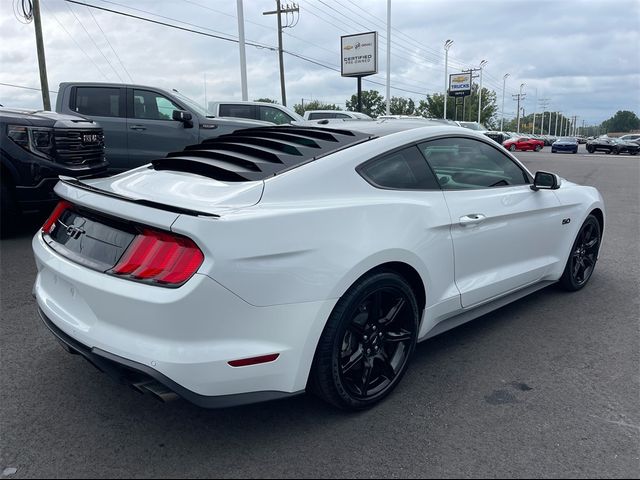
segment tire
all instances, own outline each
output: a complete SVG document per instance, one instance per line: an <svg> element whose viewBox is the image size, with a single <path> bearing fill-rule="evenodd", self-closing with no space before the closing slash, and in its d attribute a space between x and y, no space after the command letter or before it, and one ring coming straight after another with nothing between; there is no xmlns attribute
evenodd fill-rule
<svg viewBox="0 0 640 480"><path fill-rule="evenodd" d="M613 152L615 155L619 155L620 153L620 149L616 148L613 151Z"/></svg>
<svg viewBox="0 0 640 480"><path fill-rule="evenodd" d="M12 190L6 182L2 180L1 185L0 200L1 204L0 233L0 237L4 238L14 233L16 220L17 220L18 210Z"/></svg>
<svg viewBox="0 0 640 480"><path fill-rule="evenodd" d="M587 152L591 154L594 153L594 149L591 147L587 147Z"/></svg>
<svg viewBox="0 0 640 480"><path fill-rule="evenodd" d="M556 150L552 149L551 152L552 154L556 153Z"/></svg>
<svg viewBox="0 0 640 480"><path fill-rule="evenodd" d="M573 154L577 154L578 153L578 149L575 149L573 152Z"/></svg>
<svg viewBox="0 0 640 480"><path fill-rule="evenodd" d="M401 380L406 371L417 341L419 314L414 292L404 278L395 273L383 271L364 277L355 284L341 297L330 316L319 342L311 371L309 385L311 390L324 400L343 410L362 410L373 406L389 395Z"/></svg>
<svg viewBox="0 0 640 480"><path fill-rule="evenodd" d="M516 151L516 147L513 143L509 148L510 151L512 152Z"/></svg>
<svg viewBox="0 0 640 480"><path fill-rule="evenodd" d="M600 246L602 232L598 221L595 216L589 215L581 227L574 242L562 276L558 284L567 291L576 291L582 289L588 282L592 275L596 265Z"/></svg>
<svg viewBox="0 0 640 480"><path fill-rule="evenodd" d="M536 145L534 149L537 153L538 152L543 148L539 145Z"/></svg>

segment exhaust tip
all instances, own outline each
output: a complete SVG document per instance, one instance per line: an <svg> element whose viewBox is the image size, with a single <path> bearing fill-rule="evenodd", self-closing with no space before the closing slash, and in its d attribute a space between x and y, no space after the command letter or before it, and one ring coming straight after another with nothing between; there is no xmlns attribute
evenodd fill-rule
<svg viewBox="0 0 640 480"><path fill-rule="evenodd" d="M145 394L149 393L155 398L163 403L168 403L176 400L180 398L177 394L166 387L166 386L155 380L149 380L140 382L132 383L133 388L141 393Z"/></svg>

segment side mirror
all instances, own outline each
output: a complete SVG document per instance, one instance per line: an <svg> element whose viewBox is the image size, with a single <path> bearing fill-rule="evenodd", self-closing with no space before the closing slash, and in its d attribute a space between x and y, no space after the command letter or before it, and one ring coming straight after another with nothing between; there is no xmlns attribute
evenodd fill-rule
<svg viewBox="0 0 640 480"><path fill-rule="evenodd" d="M542 190L552 190L559 189L561 182L559 176L553 173L541 171L536 172L533 185L531 185L531 189L535 191Z"/></svg>
<svg viewBox="0 0 640 480"><path fill-rule="evenodd" d="M182 110L173 110L172 119L184 123L186 128L190 128L193 127L192 116L190 112Z"/></svg>

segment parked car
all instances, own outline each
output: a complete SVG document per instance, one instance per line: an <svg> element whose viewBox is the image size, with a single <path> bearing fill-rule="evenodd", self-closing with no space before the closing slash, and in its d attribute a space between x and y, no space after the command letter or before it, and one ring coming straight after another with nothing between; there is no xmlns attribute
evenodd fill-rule
<svg viewBox="0 0 640 480"><path fill-rule="evenodd" d="M277 125L294 123L304 121L304 118L291 109L282 105L264 102L241 101L235 102L225 102L217 101L208 103L208 111L215 116L226 117L231 117L267 121Z"/></svg>
<svg viewBox="0 0 640 480"><path fill-rule="evenodd" d="M504 142L512 137L509 133L498 131L488 131L483 133L485 135L493 140L502 146L503 142Z"/></svg>
<svg viewBox="0 0 640 480"><path fill-rule="evenodd" d="M640 134L626 134L628 135L621 136L620 139L621 140L628 142L632 142L637 144L640 145Z"/></svg>
<svg viewBox="0 0 640 480"><path fill-rule="evenodd" d="M600 151L610 154L628 153L632 155L636 155L640 149L640 145L633 142L627 142L627 141L606 136L602 136L588 142L586 148L589 153L594 153Z"/></svg>
<svg viewBox="0 0 640 480"><path fill-rule="evenodd" d="M483 133L489 130L482 124L477 122L475 122L459 121L458 124L462 127L476 131Z"/></svg>
<svg viewBox="0 0 640 480"><path fill-rule="evenodd" d="M346 111L326 110L309 110L304 112L303 120L308 120L335 119L352 120L373 120L371 117L363 113L357 112Z"/></svg>
<svg viewBox="0 0 640 480"><path fill-rule="evenodd" d="M2 107L0 113L1 211L3 232L10 231L18 215L26 212L52 208L57 198L53 192L53 188L60 175L75 177L99 174L106 171L107 165L104 153L103 132L99 125L92 121L73 115L63 115L52 112Z"/></svg>
<svg viewBox="0 0 640 480"><path fill-rule="evenodd" d="M578 143L581 144L585 144L587 143L587 139L586 137L582 135L579 135L575 137Z"/></svg>
<svg viewBox="0 0 640 480"><path fill-rule="evenodd" d="M561 137L554 142L551 147L551 153L562 152L571 152L577 154L579 146L578 140L574 137Z"/></svg>
<svg viewBox="0 0 640 480"><path fill-rule="evenodd" d="M518 136L513 138L508 139L501 144L509 150L512 151L520 150L525 151L529 150L534 151L540 151L544 146L544 142L541 140L533 139L529 137Z"/></svg>
<svg viewBox="0 0 640 480"><path fill-rule="evenodd" d="M418 128L423 122L345 122L346 127L264 127L215 138L116 177L98 180L64 180L55 188L62 201L32 241L39 271L33 291L44 322L64 345L122 381L166 400L177 395L205 408L289 397L309 388L330 403L345 409L365 409L384 399L401 380L418 343L556 282L571 292L583 288L594 272L605 222L603 199L595 188L576 185L548 172L530 173L514 156L480 133L449 126Z"/></svg>
<svg viewBox="0 0 640 480"><path fill-rule="evenodd" d="M612 153L617 154L624 153L628 153L631 155L637 155L640 150L640 145L634 141L627 141L620 138L614 139L615 147Z"/></svg>
<svg viewBox="0 0 640 480"><path fill-rule="evenodd" d="M272 123L235 119L213 118L200 106L175 90L170 92L156 87L107 83L76 83L66 82L60 84L55 110L62 113L76 114L99 122L104 130L106 151L110 171L122 171L143 165L172 151L181 150L186 146L243 128L249 128L261 125L273 125Z"/></svg>

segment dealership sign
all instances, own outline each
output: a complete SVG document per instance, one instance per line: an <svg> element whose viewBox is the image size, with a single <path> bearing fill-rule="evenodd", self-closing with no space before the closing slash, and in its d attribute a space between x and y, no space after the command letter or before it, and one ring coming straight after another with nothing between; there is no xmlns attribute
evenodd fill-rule
<svg viewBox="0 0 640 480"><path fill-rule="evenodd" d="M453 97L463 96L467 96L471 94L472 78L472 72L465 73L459 73L450 75L449 82L449 96L455 96Z"/></svg>
<svg viewBox="0 0 640 480"><path fill-rule="evenodd" d="M377 32L369 32L365 33L345 36L341 36L341 74L345 77L361 77L378 73L377 43Z"/></svg>

